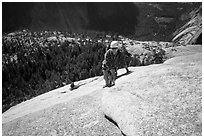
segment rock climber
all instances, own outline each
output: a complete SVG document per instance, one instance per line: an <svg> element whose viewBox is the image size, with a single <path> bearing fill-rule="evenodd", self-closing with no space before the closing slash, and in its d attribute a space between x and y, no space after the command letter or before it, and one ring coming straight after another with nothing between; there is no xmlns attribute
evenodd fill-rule
<svg viewBox="0 0 204 138"><path fill-rule="evenodd" d="M129 73L129 71L128 67L130 63L131 59L131 54L127 52L125 45L124 46L123 41L119 41L118 44L119 42L118 49L116 58L116 62L117 66L116 64L117 69L125 67L124 68L126 69L126 73Z"/></svg>
<svg viewBox="0 0 204 138"><path fill-rule="evenodd" d="M110 45L105 54L103 64L102 62L102 66L104 77L105 83L106 83L104 87L110 87L114 85L115 85L115 81L117 76L117 69L122 68L120 67L125 67L127 74L129 72L128 67L130 61L129 60L130 55L120 41L112 41Z"/></svg>
<svg viewBox="0 0 204 138"><path fill-rule="evenodd" d="M102 63L102 68L104 76L105 84L103 87L110 87L114 85L115 85L116 73L117 72L116 67L117 69L116 65L117 65L116 63L118 47L118 42L116 41L112 41L110 45L110 47L106 52L104 56L104 59Z"/></svg>

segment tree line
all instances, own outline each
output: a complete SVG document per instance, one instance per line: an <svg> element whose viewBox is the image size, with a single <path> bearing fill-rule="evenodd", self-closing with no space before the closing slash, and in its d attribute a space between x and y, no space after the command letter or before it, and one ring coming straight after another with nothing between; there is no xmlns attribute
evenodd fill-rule
<svg viewBox="0 0 204 138"><path fill-rule="evenodd" d="M2 82L2 98L3 112L10 108L12 106L36 96L59 87L66 85L72 82L96 76L102 75L101 67L101 63L103 59L106 47L103 43L92 42L88 42L84 45L80 45L76 43L72 43L67 41L60 45L55 45L47 47L43 47L38 43L34 43L33 49L24 45L19 45L15 42L7 43L4 40L2 49L3 53ZM15 56L11 56L13 53Z"/></svg>

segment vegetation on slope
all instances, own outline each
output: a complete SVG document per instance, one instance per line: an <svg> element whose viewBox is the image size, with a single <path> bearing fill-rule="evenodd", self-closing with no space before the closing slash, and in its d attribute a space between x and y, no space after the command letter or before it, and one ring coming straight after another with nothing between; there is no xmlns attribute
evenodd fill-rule
<svg viewBox="0 0 204 138"><path fill-rule="evenodd" d="M106 50L106 46L113 40L120 40L122 37L115 35L106 35L103 33L97 33L93 32L85 33L77 33L53 31L30 32L28 29L21 31L3 35L2 59L2 68L3 86L2 90L3 96L2 95L3 103L3 112L12 106L36 96L46 92L63 86L71 83L72 82L96 76L102 75L102 71L101 64ZM145 54L134 56L136 55L132 55L132 66L147 65L155 63L159 63L163 62L163 52L161 56L158 53L154 55L155 54L145 55ZM136 59L138 62L133 63ZM150 47L143 47L148 49Z"/></svg>

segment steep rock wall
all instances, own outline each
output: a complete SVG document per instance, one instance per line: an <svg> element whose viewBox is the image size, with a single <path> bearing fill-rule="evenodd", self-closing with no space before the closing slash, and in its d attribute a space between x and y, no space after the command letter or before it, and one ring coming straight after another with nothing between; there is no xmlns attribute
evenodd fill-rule
<svg viewBox="0 0 204 138"><path fill-rule="evenodd" d="M10 32L24 28L34 30L32 31L45 30L74 31L88 31L92 30L97 31L102 31L122 34L131 37L138 40L142 40L169 41L172 39L174 31L182 26L184 17L179 17L184 13L188 13L193 7L198 7L202 3L170 3L166 2L162 3L142 3L144 2L136 3L127 2L125 3L119 2L115 3L111 2L107 3L94 2L79 2L75 3L71 2L61 3L63 2L47 3L40 2L22 3L8 3L4 2L2 8L3 32Z"/></svg>

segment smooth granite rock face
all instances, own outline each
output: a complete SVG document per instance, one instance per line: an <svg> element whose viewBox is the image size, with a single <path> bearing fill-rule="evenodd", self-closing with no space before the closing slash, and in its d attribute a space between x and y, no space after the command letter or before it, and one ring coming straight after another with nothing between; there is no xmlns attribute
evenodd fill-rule
<svg viewBox="0 0 204 138"><path fill-rule="evenodd" d="M198 46L198 51L189 55L185 55L185 52L179 56L166 61L163 65L152 65L145 67L141 70L137 70L124 78L128 81L122 83L116 81L119 86L111 88L107 91L103 92L102 103L102 109L104 113L116 123L125 135L139 136L149 135L160 136L158 135L166 136L201 135L202 135L202 118L200 117L202 114L202 93L201 84L202 80L201 76L202 72L202 55ZM188 46L190 47L187 51L191 49L197 46Z"/></svg>
<svg viewBox="0 0 204 138"><path fill-rule="evenodd" d="M202 77L202 47L199 45L184 46L170 48L172 58L166 61L162 64L157 64L139 67L129 67L130 73L126 74L124 69L118 70L118 75L115 86L108 88L103 88L104 81L102 76L87 79L74 83L79 84L83 84L77 89L70 91L68 85L43 94L32 99L17 105L2 114L2 136L49 136L53 135L62 136L119 136L123 135L147 136L175 136L202 135L202 91L201 87Z"/></svg>
<svg viewBox="0 0 204 138"><path fill-rule="evenodd" d="M32 113L28 114L24 116L3 124L3 128L2 133L3 136L122 136L120 129L112 123L105 118L103 113L100 107L100 101L101 95L100 91L78 98L74 98L73 100L54 105L48 108ZM40 106L39 104L35 106ZM57 99L60 100L61 98Z"/></svg>

